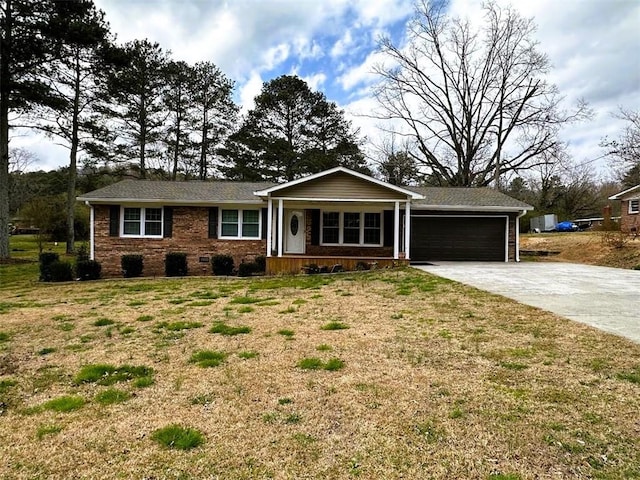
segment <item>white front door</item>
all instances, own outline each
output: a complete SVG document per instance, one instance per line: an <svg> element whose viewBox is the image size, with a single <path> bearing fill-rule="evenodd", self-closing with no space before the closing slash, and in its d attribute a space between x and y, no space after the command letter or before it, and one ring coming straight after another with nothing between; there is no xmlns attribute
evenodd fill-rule
<svg viewBox="0 0 640 480"><path fill-rule="evenodd" d="M305 253L305 232L304 211L298 210L286 210L283 229L286 232L284 236L285 240L285 253L300 254Z"/></svg>

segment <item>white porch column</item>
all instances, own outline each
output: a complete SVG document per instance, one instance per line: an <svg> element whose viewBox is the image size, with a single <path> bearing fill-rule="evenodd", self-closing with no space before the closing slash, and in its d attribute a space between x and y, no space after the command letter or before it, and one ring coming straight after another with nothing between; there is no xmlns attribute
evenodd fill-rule
<svg viewBox="0 0 640 480"><path fill-rule="evenodd" d="M394 260L399 258L399 240L400 242L399 236L400 230L399 226L400 224L399 219L400 215L400 202L396 200L395 204L394 221L394 239L393 256Z"/></svg>
<svg viewBox="0 0 640 480"><path fill-rule="evenodd" d="M410 230L411 222L410 212L411 214L410 202L408 199L405 204L405 227L404 231L405 239L405 244L404 249L405 253L405 257L407 260L410 259L410 240L411 234Z"/></svg>
<svg viewBox="0 0 640 480"><path fill-rule="evenodd" d="M89 202L85 203L90 206L90 259L95 261L95 241L94 239L95 235L94 218L95 220L94 206L89 204Z"/></svg>
<svg viewBox="0 0 640 480"><path fill-rule="evenodd" d="M268 202L267 209L268 210L267 217L267 246L266 244L267 251L266 256L271 258L272 254L272 214L273 216L272 200L270 194L267 199L267 204Z"/></svg>
<svg viewBox="0 0 640 480"><path fill-rule="evenodd" d="M282 257L283 251L283 199L278 199L278 214L277 227L278 237L277 241L278 245L278 257Z"/></svg>

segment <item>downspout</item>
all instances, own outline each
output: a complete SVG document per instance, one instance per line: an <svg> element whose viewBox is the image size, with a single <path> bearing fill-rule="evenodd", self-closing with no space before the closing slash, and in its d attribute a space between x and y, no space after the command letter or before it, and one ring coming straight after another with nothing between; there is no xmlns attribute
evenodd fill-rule
<svg viewBox="0 0 640 480"><path fill-rule="evenodd" d="M519 234L520 234L519 229L520 218L527 214L527 210L523 210L516 218L515 233L516 237L515 248L516 249L515 254L515 260L516 262L520 262L520 258L519 249L520 251Z"/></svg>
<svg viewBox="0 0 640 480"><path fill-rule="evenodd" d="M94 222L94 208L89 201L85 201L85 204L90 207L90 259L95 261L95 250L94 235L95 231Z"/></svg>

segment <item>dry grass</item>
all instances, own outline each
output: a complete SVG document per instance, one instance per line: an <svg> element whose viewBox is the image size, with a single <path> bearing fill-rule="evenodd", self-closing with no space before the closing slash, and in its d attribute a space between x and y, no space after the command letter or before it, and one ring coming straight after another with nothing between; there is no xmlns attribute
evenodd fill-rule
<svg viewBox="0 0 640 480"><path fill-rule="evenodd" d="M392 271L291 278L226 280L207 278L108 281L80 284L44 285L26 283L0 289L0 331L7 335L0 345L0 459L0 478L230 478L322 479L459 478L640 478L640 345L511 301L409 269ZM73 382L81 367L92 363L152 367L154 383L142 389L126 379L112 386ZM173 424L203 432L205 443L188 451L166 449L153 441L154 431ZM189 361L194 352L209 350L226 353L224 361L214 368L202 368ZM81 397L85 405L66 413L36 407L63 396ZM307 370L297 367L303 358L318 358L325 364L335 358L345 363L341 370ZM229 336L209 332L212 326L223 322L230 327L250 326L250 333ZM172 330L161 326L186 321L195 328ZM349 329L322 330L328 322L343 322ZM116 387L119 400L105 404L104 399ZM112 325L94 326L99 317L114 320ZM239 313L249 298L254 311ZM277 333L285 329L296 332L291 338Z"/></svg>
<svg viewBox="0 0 640 480"><path fill-rule="evenodd" d="M559 254L547 257L533 257L538 261L558 261L587 264L629 269L640 268L640 238L629 237L622 248L616 248L603 240L603 232L577 232L575 233L550 233L521 235L520 249L559 252Z"/></svg>

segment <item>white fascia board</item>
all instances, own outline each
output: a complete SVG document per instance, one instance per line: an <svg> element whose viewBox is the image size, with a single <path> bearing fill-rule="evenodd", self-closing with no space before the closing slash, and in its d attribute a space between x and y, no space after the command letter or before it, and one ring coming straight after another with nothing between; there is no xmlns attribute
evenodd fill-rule
<svg viewBox="0 0 640 480"><path fill-rule="evenodd" d="M314 174L289 182L266 189L254 192L255 195L260 196L266 196L283 189L288 188L339 172L345 173L373 184L401 193L410 197L413 199L422 199L424 196L416 192L390 184L361 173L353 171L344 167L339 166L325 171Z"/></svg>
<svg viewBox="0 0 640 480"><path fill-rule="evenodd" d="M326 203L388 203L392 204L398 201L403 202L407 199L376 199L340 198L300 197L270 197L274 200L280 200L301 202Z"/></svg>
<svg viewBox="0 0 640 480"><path fill-rule="evenodd" d="M411 207L412 210L424 210L447 211L459 211L482 212L523 212L532 211L533 208L510 207L502 206L476 206L454 205L434 205L412 204Z"/></svg>
<svg viewBox="0 0 640 480"><path fill-rule="evenodd" d="M225 200L207 201L201 200L197 201L189 200L157 199L123 198L115 198L109 199L101 198L77 197L76 200L81 201L89 202L93 204L158 204L176 206L174 205L195 206L208 206L224 204L229 204L266 205L266 202L260 199L256 200Z"/></svg>
<svg viewBox="0 0 640 480"><path fill-rule="evenodd" d="M636 186L630 188L617 194L608 197L609 200L619 200L627 194L639 189L640 189L640 185L636 185Z"/></svg>

